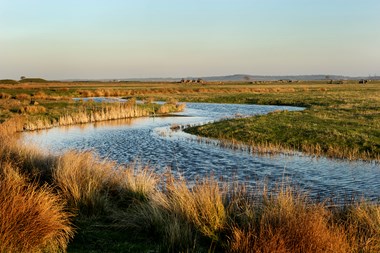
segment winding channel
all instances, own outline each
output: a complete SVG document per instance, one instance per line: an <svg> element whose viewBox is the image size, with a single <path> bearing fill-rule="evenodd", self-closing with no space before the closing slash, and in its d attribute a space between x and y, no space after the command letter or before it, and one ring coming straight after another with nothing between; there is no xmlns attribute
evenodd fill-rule
<svg viewBox="0 0 380 253"><path fill-rule="evenodd" d="M266 184L270 187L285 181L289 184L294 185L314 198L327 198L346 199L364 197L375 202L380 199L380 164L365 162L352 162L323 158L317 158L297 153L293 155L287 155L283 154L270 156L250 154L246 151L226 149L219 146L197 141L196 137L180 131L172 131L170 126L200 124L238 115L243 116L263 114L276 110L302 110L302 108L283 106L241 105L231 104L186 103L185 112L170 116L119 120L51 129L24 133L22 138L25 142L34 144L49 152L58 153L68 150L92 150L101 157L123 163L136 162L141 165L148 165L160 173L164 172L169 167L175 174L191 180L213 175L222 180L230 181L238 180L252 187L259 185Z"/></svg>

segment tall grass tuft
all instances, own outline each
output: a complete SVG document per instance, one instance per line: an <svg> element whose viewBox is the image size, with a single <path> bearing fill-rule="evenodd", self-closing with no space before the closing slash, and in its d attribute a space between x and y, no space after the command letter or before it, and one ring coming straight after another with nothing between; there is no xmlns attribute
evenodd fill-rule
<svg viewBox="0 0 380 253"><path fill-rule="evenodd" d="M380 206L378 205L365 202L353 204L344 207L339 212L335 212L337 223L342 225L345 229L348 239L354 252L380 252Z"/></svg>
<svg viewBox="0 0 380 253"><path fill-rule="evenodd" d="M218 182L212 179L207 179L203 181L196 183L194 187L191 190L184 181L179 181L179 183L170 185L168 185L170 205L174 212L184 216L188 220L195 225L198 230L205 236L216 241L218 240L218 235L225 225L226 219L226 214L223 202L223 197Z"/></svg>
<svg viewBox="0 0 380 253"><path fill-rule="evenodd" d="M73 238L73 230L69 220L71 216L65 209L64 204L61 199L57 195L53 194L51 189L48 186L40 187L34 184L27 183L25 179L13 166L8 163L2 162L0 168L0 252L56 252L65 251L70 238Z"/></svg>
<svg viewBox="0 0 380 253"><path fill-rule="evenodd" d="M169 176L162 191L158 190L152 192L148 200L136 203L126 210L121 217L118 217L118 223L126 229L136 229L139 231L152 231L151 236L158 238L162 249L164 249L168 252L192 252L199 248L203 244L215 245L219 239L219 235L226 223L226 214L223 203L223 197L218 183L211 179L196 183L191 189L184 180L175 180ZM202 239L203 243L199 242Z"/></svg>
<svg viewBox="0 0 380 253"><path fill-rule="evenodd" d="M115 168L111 175L109 176L107 184L108 190L108 195L113 204L119 207L128 207L132 204L138 202L143 202L148 200L157 193L158 189L157 189L159 181L158 175L153 172L153 170L148 167L143 167L132 164L126 168L122 167Z"/></svg>
<svg viewBox="0 0 380 253"><path fill-rule="evenodd" d="M263 196L259 202L255 203L250 203L248 208L246 207L241 208L242 212L232 216L239 217L240 221L236 219L232 222L229 234L228 247L231 252L337 252L348 252L350 248L344 231L336 225L330 223L331 219L331 214L323 205L308 203L304 196L296 195L289 189L282 189L275 195ZM241 216L245 216L242 220Z"/></svg>
<svg viewBox="0 0 380 253"><path fill-rule="evenodd" d="M18 143L16 138L11 134L7 130L7 128L0 128L0 162L8 162L17 167L20 168L20 172L31 180L37 181L43 183L47 182L51 182L51 174L53 169L55 165L55 157L49 154L45 154L39 149L35 147L29 145Z"/></svg>
<svg viewBox="0 0 380 253"><path fill-rule="evenodd" d="M136 231L138 233L144 234L147 237L156 240L161 252L193 252L195 248L198 248L198 237L197 232L193 224L182 215L175 212L171 209L171 203L165 194L158 192L156 192L149 200L136 202L127 209L123 213L119 213L116 219L118 224L124 229Z"/></svg>
<svg viewBox="0 0 380 253"><path fill-rule="evenodd" d="M92 215L101 213L105 210L107 203L107 181L112 172L114 164L106 161L101 161L92 154L88 152L84 153L67 152L58 159L53 175L54 184L58 186L59 192L68 202L68 205L72 208L77 209L81 214Z"/></svg>

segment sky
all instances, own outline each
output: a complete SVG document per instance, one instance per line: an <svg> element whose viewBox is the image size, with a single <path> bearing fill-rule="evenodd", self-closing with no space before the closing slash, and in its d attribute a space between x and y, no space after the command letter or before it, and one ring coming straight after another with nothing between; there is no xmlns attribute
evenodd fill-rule
<svg viewBox="0 0 380 253"><path fill-rule="evenodd" d="M0 79L18 79L22 76L50 79L87 79L167 77L196 77L235 74L268 75L334 74L356 76L380 75L380 0L157 0L0 0Z"/></svg>

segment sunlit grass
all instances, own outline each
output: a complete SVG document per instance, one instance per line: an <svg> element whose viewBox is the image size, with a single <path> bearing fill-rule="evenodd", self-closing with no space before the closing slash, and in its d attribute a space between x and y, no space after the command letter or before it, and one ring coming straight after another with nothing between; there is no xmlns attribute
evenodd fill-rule
<svg viewBox="0 0 380 253"><path fill-rule="evenodd" d="M259 148L271 144L279 149L293 149L317 156L321 155L352 160L380 160L380 113L378 109L380 105L380 85L374 84L369 86L346 85L319 90L314 88L305 92L301 90L290 93L265 93L257 95L251 94L244 94L215 97L219 102L231 102L285 105L306 106L306 110L297 112L279 111L265 115L239 119L222 121L212 124L186 129L187 132L204 136L245 144Z"/></svg>

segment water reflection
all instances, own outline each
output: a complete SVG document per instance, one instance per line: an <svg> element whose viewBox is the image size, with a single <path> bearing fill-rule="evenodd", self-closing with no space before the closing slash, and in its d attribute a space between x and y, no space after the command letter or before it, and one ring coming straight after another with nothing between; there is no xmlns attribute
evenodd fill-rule
<svg viewBox="0 0 380 253"><path fill-rule="evenodd" d="M189 179L206 176L212 174L224 180L238 179L253 187L259 182L267 181L272 186L283 180L292 182L315 198L337 196L344 198L352 195L359 196L364 196L373 200L378 199L380 195L380 167L374 163L352 162L322 158L315 158L301 154L267 156L253 155L243 151L226 149L202 142L197 142L195 137L179 131L171 131L170 127L175 124L183 125L204 123L226 117L231 117L236 114L245 115L261 114L280 109L293 110L300 110L300 108L271 106L241 105L195 103L188 103L186 111L174 117L143 118L120 120L58 128L36 132L24 133L24 141L33 142L53 152L61 152L68 149L87 150L93 150L102 157L118 161L120 163L129 163L137 160L142 163L148 164L161 173L169 166L172 171Z"/></svg>

